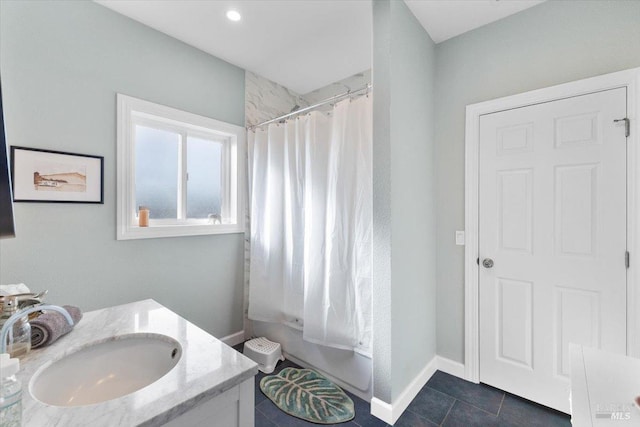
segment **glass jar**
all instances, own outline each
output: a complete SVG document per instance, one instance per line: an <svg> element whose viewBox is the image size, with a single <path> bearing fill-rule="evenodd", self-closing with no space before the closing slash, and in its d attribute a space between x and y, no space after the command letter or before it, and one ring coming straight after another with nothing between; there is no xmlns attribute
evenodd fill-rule
<svg viewBox="0 0 640 427"><path fill-rule="evenodd" d="M22 423L22 389L20 381L16 378L15 374L19 369L19 363L17 359L10 359L6 353L0 356L0 371L2 371L2 378L0 378L0 426L5 427L21 427Z"/></svg>
<svg viewBox="0 0 640 427"><path fill-rule="evenodd" d="M26 315L15 321L10 331L8 332L6 342L6 350L12 358L18 358L27 354L31 349L31 328L28 320L28 315ZM5 301L3 305L2 315L0 318L0 329L8 319L18 311L18 298L5 298Z"/></svg>

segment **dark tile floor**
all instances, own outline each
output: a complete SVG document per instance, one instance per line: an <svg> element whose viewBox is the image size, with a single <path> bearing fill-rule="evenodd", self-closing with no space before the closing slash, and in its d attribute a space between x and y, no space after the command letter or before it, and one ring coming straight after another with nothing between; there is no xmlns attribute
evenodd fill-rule
<svg viewBox="0 0 640 427"><path fill-rule="evenodd" d="M453 427L571 427L569 416L483 384L474 384L442 372L437 371L419 393L396 423L394 427L430 427L434 426ZM279 409L260 391L259 382L266 375L259 371L255 383L255 427L290 427L319 426L288 415ZM371 415L369 403L347 392L354 402L356 414L352 421L336 425L347 427L387 427L387 424ZM278 364L274 374L287 367L300 367L287 360ZM242 344L234 347L237 351L242 351Z"/></svg>

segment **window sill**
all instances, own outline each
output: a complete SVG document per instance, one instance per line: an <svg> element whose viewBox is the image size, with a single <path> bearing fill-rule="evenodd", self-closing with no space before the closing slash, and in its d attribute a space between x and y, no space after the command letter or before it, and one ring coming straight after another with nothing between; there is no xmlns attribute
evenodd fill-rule
<svg viewBox="0 0 640 427"><path fill-rule="evenodd" d="M158 225L146 227L132 226L124 226L118 228L117 240L128 240L173 237L181 237L207 235L224 234L244 233L244 226L237 224L218 224L212 225L208 224L198 225Z"/></svg>

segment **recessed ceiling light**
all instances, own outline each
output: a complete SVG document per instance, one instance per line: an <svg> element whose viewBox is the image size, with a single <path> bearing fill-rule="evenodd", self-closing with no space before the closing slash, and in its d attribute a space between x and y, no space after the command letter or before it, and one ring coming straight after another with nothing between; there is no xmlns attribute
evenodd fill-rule
<svg viewBox="0 0 640 427"><path fill-rule="evenodd" d="M228 10L226 13L226 17L230 20L235 22L241 20L241 16L239 12L235 10Z"/></svg>

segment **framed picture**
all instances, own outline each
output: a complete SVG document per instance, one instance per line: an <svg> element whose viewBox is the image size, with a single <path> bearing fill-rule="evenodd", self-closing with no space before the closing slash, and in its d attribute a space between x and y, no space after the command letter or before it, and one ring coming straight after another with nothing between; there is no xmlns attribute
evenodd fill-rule
<svg viewBox="0 0 640 427"><path fill-rule="evenodd" d="M11 146L11 170L14 202L47 202L70 203L103 203L103 185L104 157L13 146Z"/></svg>

